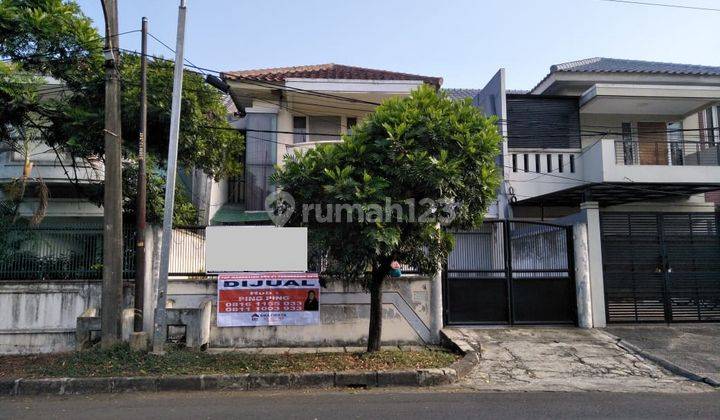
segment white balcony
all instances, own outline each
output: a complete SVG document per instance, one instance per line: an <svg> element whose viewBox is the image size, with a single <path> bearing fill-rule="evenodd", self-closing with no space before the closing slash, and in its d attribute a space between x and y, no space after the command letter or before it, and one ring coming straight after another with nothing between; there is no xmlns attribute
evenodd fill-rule
<svg viewBox="0 0 720 420"><path fill-rule="evenodd" d="M570 205L580 202L583 191L590 191L611 203L618 203L641 199L652 199L682 195L690 195L720 189L720 157L718 147L694 142L650 142L624 141L613 139L601 139L584 150L510 149L506 164L510 167L508 179L518 203L528 203L551 202L556 205L566 203ZM550 158L551 168L546 167Z"/></svg>

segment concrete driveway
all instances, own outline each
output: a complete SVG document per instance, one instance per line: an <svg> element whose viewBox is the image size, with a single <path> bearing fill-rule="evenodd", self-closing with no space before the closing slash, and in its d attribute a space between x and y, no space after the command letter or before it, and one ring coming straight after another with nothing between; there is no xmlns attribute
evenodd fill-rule
<svg viewBox="0 0 720 420"><path fill-rule="evenodd" d="M461 335L463 340L481 351L481 361L462 381L462 385L477 390L516 391L583 391L680 393L691 392L714 392L712 387L694 382L666 371L657 365L619 346L611 336L601 331L574 328L524 327L507 328L451 328L453 332Z"/></svg>
<svg viewBox="0 0 720 420"><path fill-rule="evenodd" d="M720 384L720 324L674 324L672 325L631 325L613 326L606 328L606 331L650 354L657 356L699 376L709 378Z"/></svg>

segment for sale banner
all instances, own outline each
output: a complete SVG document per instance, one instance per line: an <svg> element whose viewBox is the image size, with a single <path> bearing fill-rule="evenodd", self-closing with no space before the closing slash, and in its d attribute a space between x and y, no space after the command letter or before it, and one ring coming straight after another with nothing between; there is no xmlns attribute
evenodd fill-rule
<svg viewBox="0 0 720 420"><path fill-rule="evenodd" d="M264 273L225 273L218 276L217 326L222 327L278 325L304 325L319 324L320 285L317 273L262 272Z"/></svg>

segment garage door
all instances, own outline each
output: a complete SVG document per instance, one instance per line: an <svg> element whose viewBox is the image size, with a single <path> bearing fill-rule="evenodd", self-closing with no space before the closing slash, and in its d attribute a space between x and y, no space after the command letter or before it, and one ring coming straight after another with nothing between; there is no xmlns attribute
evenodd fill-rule
<svg viewBox="0 0 720 420"><path fill-rule="evenodd" d="M495 324L572 324L576 320L575 290L572 263L572 249L571 236L568 227L542 223L526 222L499 221L486 223L476 231L455 233L456 245L449 257L444 276L445 322L450 325Z"/></svg>
<svg viewBox="0 0 720 420"><path fill-rule="evenodd" d="M607 322L681 322L720 321L720 238L716 214L712 213L602 213L601 220Z"/></svg>

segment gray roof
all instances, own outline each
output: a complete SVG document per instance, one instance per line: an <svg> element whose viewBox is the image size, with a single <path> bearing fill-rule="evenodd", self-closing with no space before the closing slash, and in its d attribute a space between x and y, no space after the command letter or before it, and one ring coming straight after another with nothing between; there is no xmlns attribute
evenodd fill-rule
<svg viewBox="0 0 720 420"><path fill-rule="evenodd" d="M558 72L613 73L637 73L660 74L689 75L699 75L720 76L720 67L669 63L636 60L620 59L597 57L554 65L550 68L551 73Z"/></svg>
<svg viewBox="0 0 720 420"><path fill-rule="evenodd" d="M455 100L460 100L468 98L472 99L483 90L481 89L472 89L450 88L445 88L441 90L447 94L450 99Z"/></svg>

